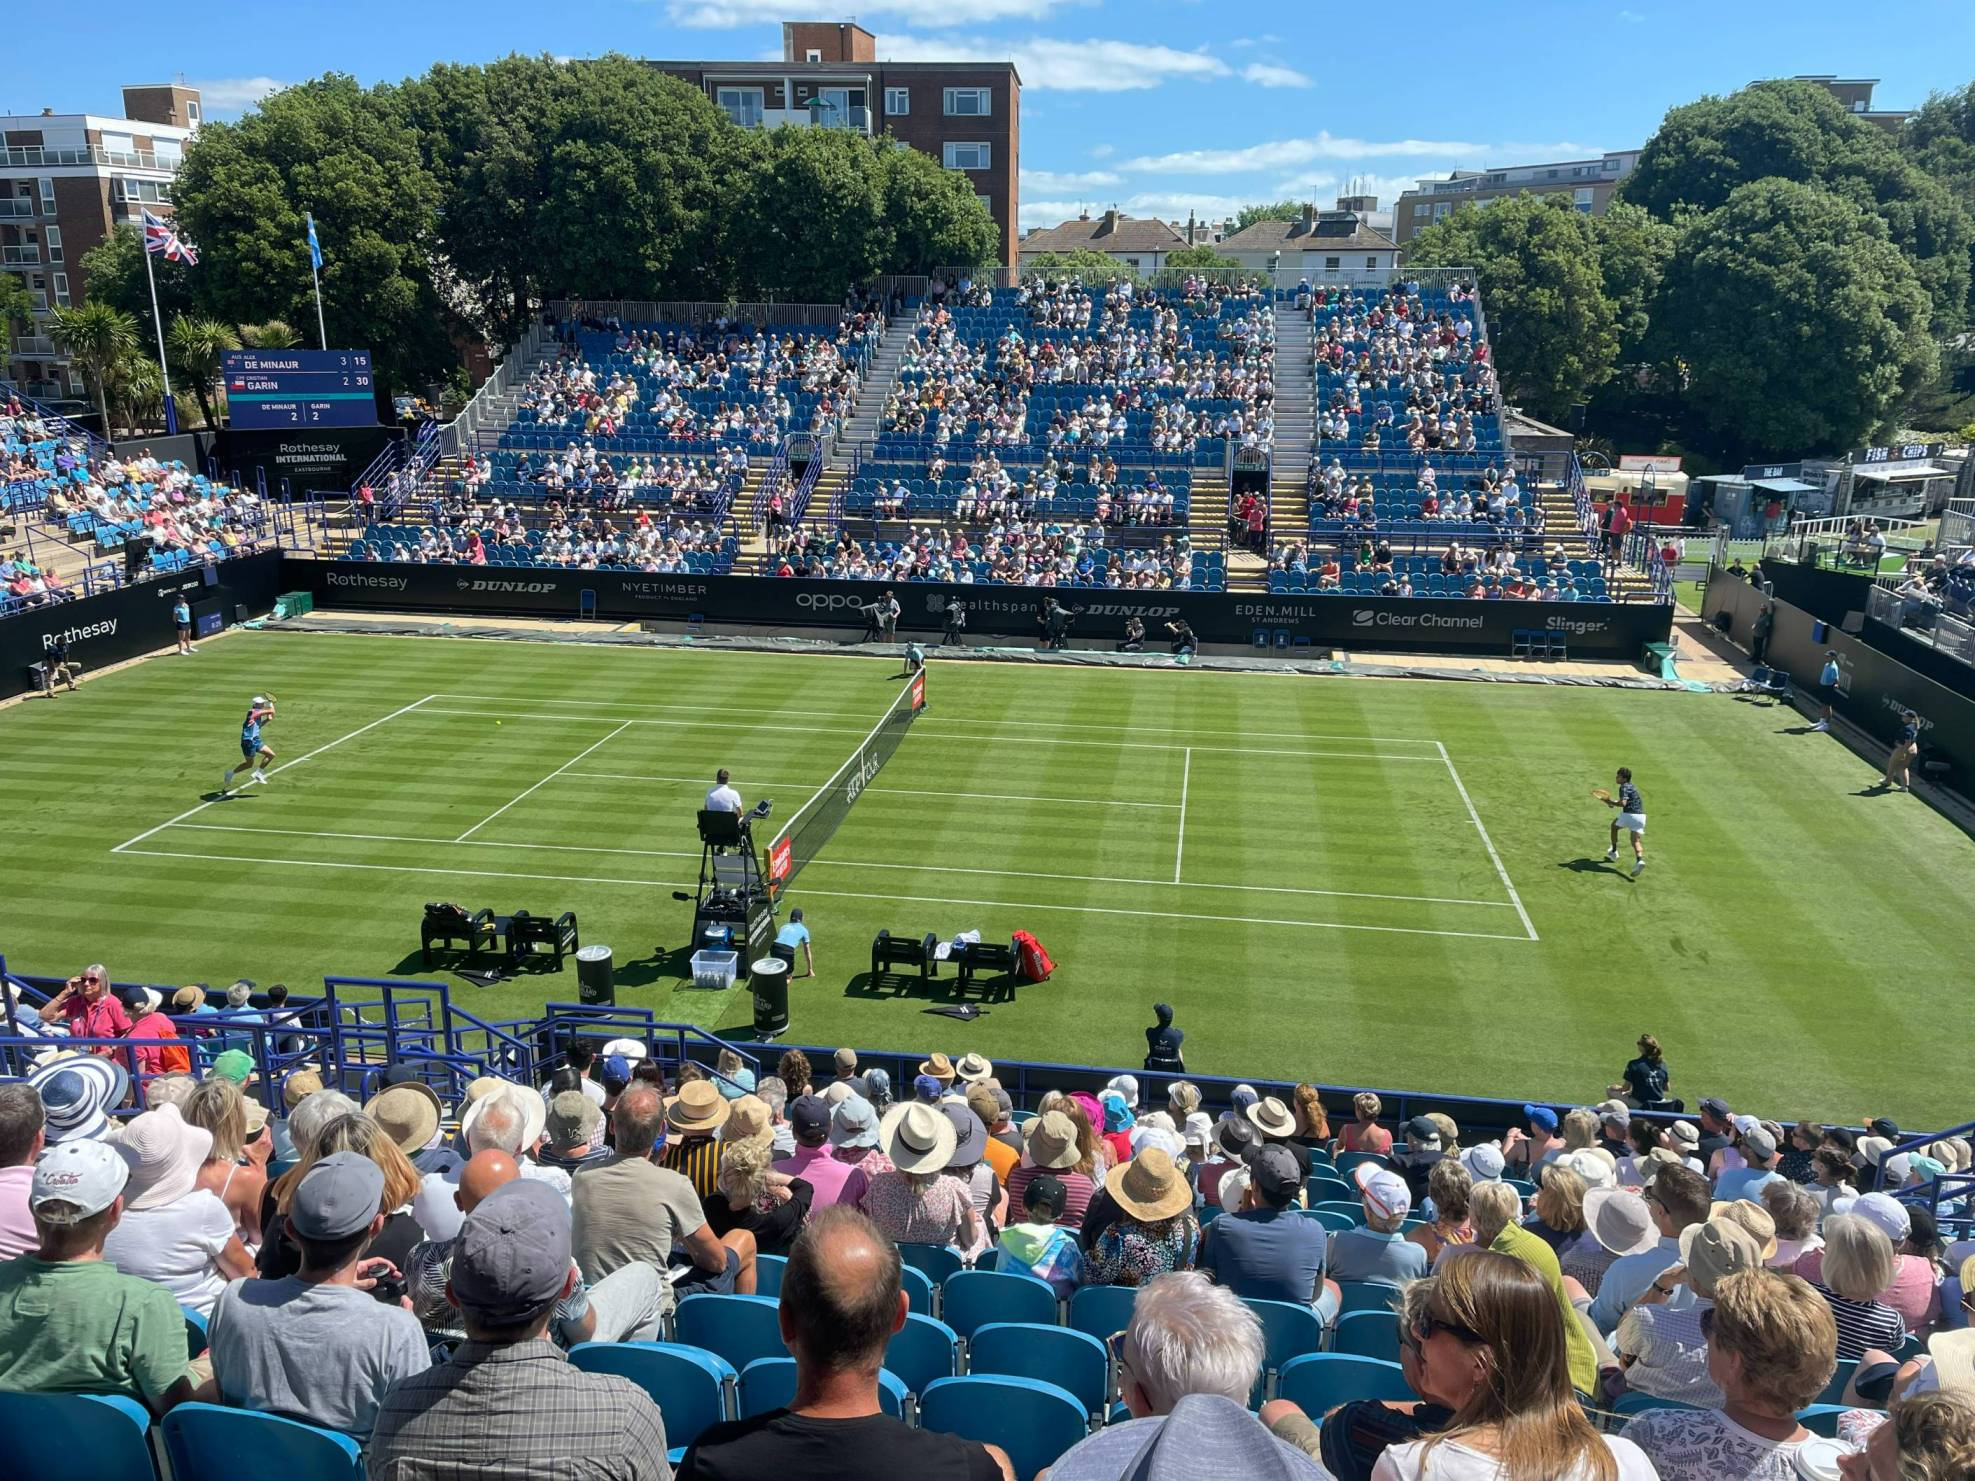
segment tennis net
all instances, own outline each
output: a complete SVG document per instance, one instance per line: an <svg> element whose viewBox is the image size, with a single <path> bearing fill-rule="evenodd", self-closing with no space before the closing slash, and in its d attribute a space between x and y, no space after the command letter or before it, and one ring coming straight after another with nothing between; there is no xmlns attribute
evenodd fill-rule
<svg viewBox="0 0 1975 1481"><path fill-rule="evenodd" d="M769 845L766 872L771 895L779 897L806 864L826 846L847 813L905 737L915 716L926 706L924 670L915 673L882 718L842 767L807 801Z"/></svg>

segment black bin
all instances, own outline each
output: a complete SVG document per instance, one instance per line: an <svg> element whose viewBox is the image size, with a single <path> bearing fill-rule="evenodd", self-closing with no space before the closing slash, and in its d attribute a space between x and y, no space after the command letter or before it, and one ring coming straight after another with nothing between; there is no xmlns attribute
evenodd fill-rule
<svg viewBox="0 0 1975 1481"><path fill-rule="evenodd" d="M752 962L750 984L753 993L754 1026L758 1035L777 1035L786 1031L789 1025L789 986L790 964L772 955Z"/></svg>
<svg viewBox="0 0 1975 1481"><path fill-rule="evenodd" d="M607 945L590 945L579 948L575 954L579 987L579 1000L582 1005L615 1006L613 950Z"/></svg>

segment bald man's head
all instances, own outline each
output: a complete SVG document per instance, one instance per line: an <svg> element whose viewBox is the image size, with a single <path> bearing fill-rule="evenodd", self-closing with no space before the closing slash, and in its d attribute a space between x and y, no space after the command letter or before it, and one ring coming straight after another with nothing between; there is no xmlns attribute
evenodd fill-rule
<svg viewBox="0 0 1975 1481"><path fill-rule="evenodd" d="M799 1361L825 1370L878 1369L889 1339L903 1325L906 1303L901 1286L901 1260L896 1246L866 1215L846 1205L832 1205L814 1213L793 1247L784 1274L780 1302L782 1333Z"/></svg>
<svg viewBox="0 0 1975 1481"><path fill-rule="evenodd" d="M520 1169L516 1159L507 1152L497 1149L488 1149L475 1154L463 1165L455 1200L462 1213L471 1213L478 1204L498 1188L520 1177Z"/></svg>
<svg viewBox="0 0 1975 1481"><path fill-rule="evenodd" d="M647 1158L665 1135L665 1114L663 1098L656 1087L637 1081L619 1096L612 1113L615 1149L621 1157Z"/></svg>

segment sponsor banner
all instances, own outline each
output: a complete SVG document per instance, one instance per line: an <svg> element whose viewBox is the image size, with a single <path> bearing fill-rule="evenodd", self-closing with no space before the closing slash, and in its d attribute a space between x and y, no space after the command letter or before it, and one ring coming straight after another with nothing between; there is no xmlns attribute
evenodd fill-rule
<svg viewBox="0 0 1975 1481"><path fill-rule="evenodd" d="M181 594L193 606L196 620L203 614L216 614L223 624L231 621L234 606L244 605L257 614L271 608L280 589L281 556L273 551L203 567L194 567L173 575L0 619L0 698L23 693L34 687L29 669L59 642L67 642L71 659L81 665L85 674L173 644L176 635L171 610Z"/></svg>
<svg viewBox="0 0 1975 1481"><path fill-rule="evenodd" d="M914 674L911 684L911 707L915 712L925 707L925 676L923 670Z"/></svg>
<svg viewBox="0 0 1975 1481"><path fill-rule="evenodd" d="M1203 643L1288 649L1296 646L1427 653L1509 652L1517 630L1532 629L1562 635L1574 656L1637 659L1647 643L1665 641L1671 625L1670 606L1211 593L1139 592L913 583L887 588L883 583L710 576L672 577L626 572L321 561L290 558L285 589L308 589L319 607L368 607L394 610L686 621L769 630L864 629L863 607L893 588L901 599L900 633L938 634L950 602L965 605L969 638L977 643L1038 639L1043 598L1054 594L1074 616L1069 632L1072 647L1110 647L1123 638L1128 618L1142 621L1148 648L1168 643L1167 625L1184 619Z"/></svg>
<svg viewBox="0 0 1975 1481"><path fill-rule="evenodd" d="M349 428L315 428L290 431L228 430L220 437L219 455L221 463L251 488L258 468L271 495L278 495L281 478L289 480L291 492L347 492L390 440L404 435L397 429L373 426Z"/></svg>
<svg viewBox="0 0 1975 1481"><path fill-rule="evenodd" d="M788 835L781 835L771 845L768 858L768 876L771 884L779 885L789 877L792 866L792 847Z"/></svg>

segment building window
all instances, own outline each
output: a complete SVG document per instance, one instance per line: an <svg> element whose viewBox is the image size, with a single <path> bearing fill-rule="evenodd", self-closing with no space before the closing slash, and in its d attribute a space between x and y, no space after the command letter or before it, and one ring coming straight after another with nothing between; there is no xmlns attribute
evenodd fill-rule
<svg viewBox="0 0 1975 1481"><path fill-rule="evenodd" d="M1325 271L1330 272L1335 272L1341 269L1341 258L1337 256L1327 256L1325 259Z"/></svg>
<svg viewBox="0 0 1975 1481"><path fill-rule="evenodd" d="M53 178L38 178L38 185L42 209L46 213L52 214L55 209L55 191Z"/></svg>
<svg viewBox="0 0 1975 1481"><path fill-rule="evenodd" d="M168 184L147 180L140 180L123 177L112 177L112 199L119 202L170 203L171 198Z"/></svg>
<svg viewBox="0 0 1975 1481"><path fill-rule="evenodd" d="M977 193L975 198L986 211L991 215L993 214L994 202L991 196Z"/></svg>
<svg viewBox="0 0 1975 1481"><path fill-rule="evenodd" d="M45 239L47 247L47 257L50 262L57 263L64 261L60 227L51 225L45 229Z"/></svg>
<svg viewBox="0 0 1975 1481"><path fill-rule="evenodd" d="M943 145L943 163L947 169L976 171L985 170L991 168L991 145L986 142L949 142Z"/></svg>
<svg viewBox="0 0 1975 1481"><path fill-rule="evenodd" d="M1434 206L1433 213L1435 220L1445 219L1449 211L1449 207L1447 203L1439 203Z"/></svg>
<svg viewBox="0 0 1975 1481"><path fill-rule="evenodd" d="M1368 255L1365 260L1365 266L1366 270L1376 270L1379 265L1376 255Z"/></svg>
<svg viewBox="0 0 1975 1481"><path fill-rule="evenodd" d="M201 107L197 101L188 100L185 105L185 112L190 126L196 128L201 120Z"/></svg>
<svg viewBox="0 0 1975 1481"><path fill-rule="evenodd" d="M70 300L67 274L57 273L52 276L54 301L57 305L63 307L69 306Z"/></svg>
<svg viewBox="0 0 1975 1481"><path fill-rule="evenodd" d="M1412 213L1415 219L1429 217L1432 213L1434 208L1431 202L1419 202L1414 204Z"/></svg>
<svg viewBox="0 0 1975 1481"><path fill-rule="evenodd" d="M812 64L820 63L822 60L820 49L812 48L808 48L805 54L805 62Z"/></svg>
<svg viewBox="0 0 1975 1481"><path fill-rule="evenodd" d="M950 116L985 117L991 114L991 94L988 88L946 88L944 92L944 112Z"/></svg>
<svg viewBox="0 0 1975 1481"><path fill-rule="evenodd" d="M1574 190L1574 203L1577 210L1584 213L1590 213L1594 208L1594 190L1589 187L1579 187Z"/></svg>
<svg viewBox="0 0 1975 1481"><path fill-rule="evenodd" d="M763 122L764 102L764 88L719 87L716 94L716 103L735 124L745 127L759 126Z"/></svg>
<svg viewBox="0 0 1975 1481"><path fill-rule="evenodd" d="M907 116L910 112L910 96L909 89L904 87L888 87L885 91L885 111L888 116Z"/></svg>

